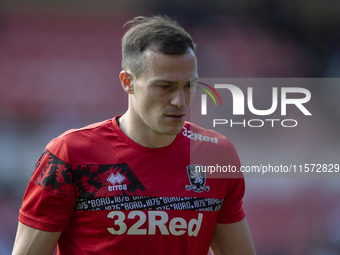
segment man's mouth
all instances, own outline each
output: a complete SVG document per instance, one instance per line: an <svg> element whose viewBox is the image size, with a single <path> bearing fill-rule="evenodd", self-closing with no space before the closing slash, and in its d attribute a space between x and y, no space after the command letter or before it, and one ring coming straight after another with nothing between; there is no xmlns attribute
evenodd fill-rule
<svg viewBox="0 0 340 255"><path fill-rule="evenodd" d="M176 120L183 120L185 117L185 113L168 113L170 114L165 114L166 117Z"/></svg>

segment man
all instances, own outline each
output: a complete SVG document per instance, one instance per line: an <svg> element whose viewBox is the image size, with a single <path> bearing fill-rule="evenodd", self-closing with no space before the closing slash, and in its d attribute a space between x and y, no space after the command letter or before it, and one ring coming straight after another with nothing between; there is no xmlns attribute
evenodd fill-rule
<svg viewBox="0 0 340 255"><path fill-rule="evenodd" d="M173 21L165 17L157 16L151 18L139 17L129 22L131 26L122 39L123 58L120 79L123 88L128 95L128 109L124 115L80 129L68 131L50 142L37 164L25 194L19 217L19 224L13 254L51 254L58 242L58 254L207 254L210 245L213 254L255 254L242 206L244 187L244 178L220 179L207 179L200 169L202 165L209 163L240 165L236 151L228 139L218 133L206 130L184 121L195 92L195 83L198 79L195 46L190 35ZM205 139L191 139L194 135Z"/></svg>

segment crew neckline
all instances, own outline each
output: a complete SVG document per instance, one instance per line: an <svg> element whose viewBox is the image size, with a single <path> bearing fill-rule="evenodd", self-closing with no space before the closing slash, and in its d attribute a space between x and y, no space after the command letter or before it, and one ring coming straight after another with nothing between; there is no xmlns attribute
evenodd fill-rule
<svg viewBox="0 0 340 255"><path fill-rule="evenodd" d="M147 153L151 153L155 154L162 153L166 152L170 150L175 146L177 145L182 136L182 132L179 132L172 143L164 147L154 148L146 147L137 143L127 136L121 129L118 123L117 119L118 119L123 115L117 115L119 116L115 116L112 120L112 123L114 130L118 133L120 138L124 140L128 145L136 149L137 150L142 151Z"/></svg>

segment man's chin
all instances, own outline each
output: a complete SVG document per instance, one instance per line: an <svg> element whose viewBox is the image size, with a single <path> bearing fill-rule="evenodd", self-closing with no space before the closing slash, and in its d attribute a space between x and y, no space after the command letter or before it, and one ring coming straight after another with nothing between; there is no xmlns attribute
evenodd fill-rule
<svg viewBox="0 0 340 255"><path fill-rule="evenodd" d="M183 127L183 125L177 125L171 128L168 127L167 130L164 130L164 134L169 135L176 135L181 132L181 131Z"/></svg>

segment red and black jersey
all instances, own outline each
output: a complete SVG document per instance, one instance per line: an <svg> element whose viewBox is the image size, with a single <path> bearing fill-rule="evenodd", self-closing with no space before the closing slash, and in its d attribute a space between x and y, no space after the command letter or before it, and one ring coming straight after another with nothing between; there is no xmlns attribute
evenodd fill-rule
<svg viewBox="0 0 340 255"><path fill-rule="evenodd" d="M199 254L206 255L211 241L215 223L232 223L242 220L244 216L242 201L244 193L244 178L209 178L203 170L205 165L233 166L239 169L240 165L238 156L231 142L225 137L213 131L204 129L187 121L182 130L170 145L162 148L146 148L134 142L122 132L115 118L103 122L94 124L81 129L68 131L50 142L37 164L25 194L19 217L20 222L34 228L47 231L63 231L58 242L58 254L170 254Z"/></svg>

